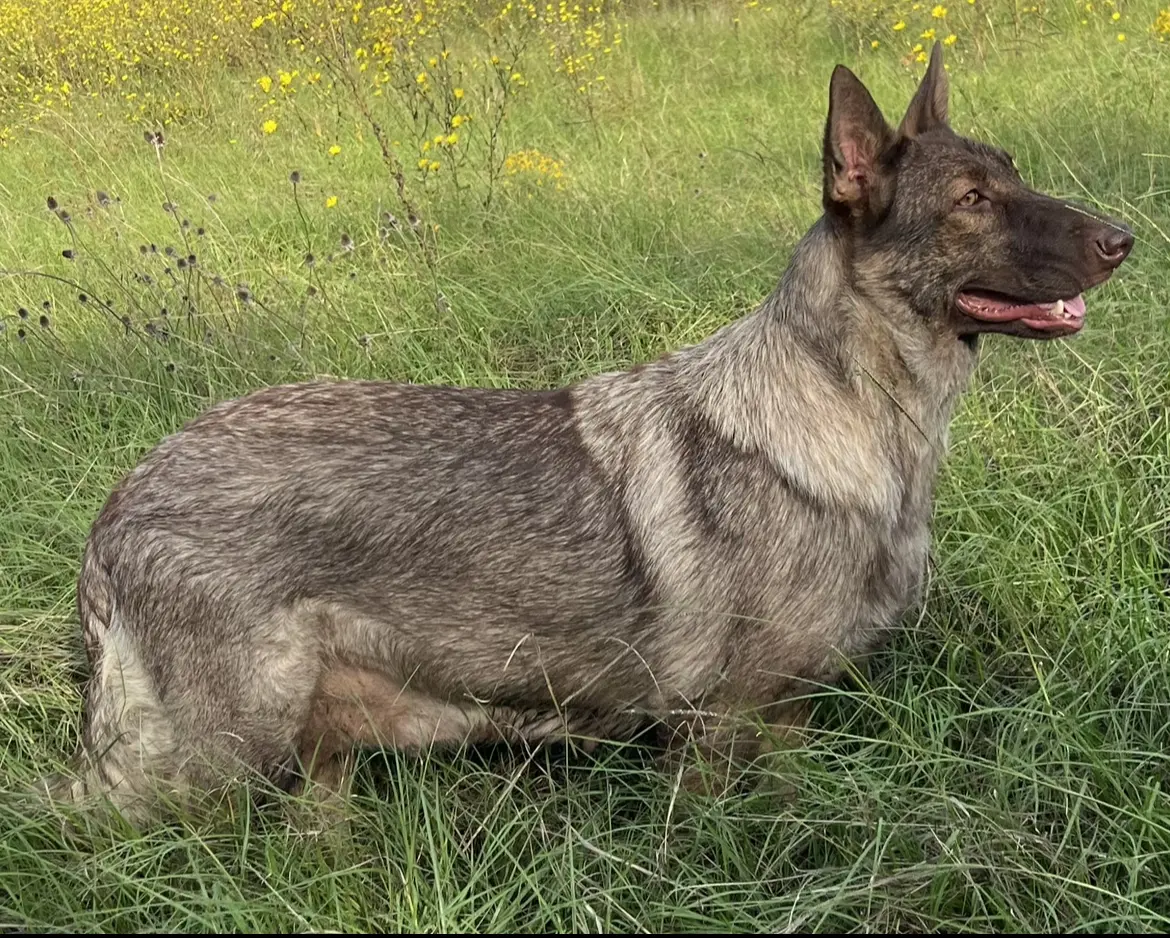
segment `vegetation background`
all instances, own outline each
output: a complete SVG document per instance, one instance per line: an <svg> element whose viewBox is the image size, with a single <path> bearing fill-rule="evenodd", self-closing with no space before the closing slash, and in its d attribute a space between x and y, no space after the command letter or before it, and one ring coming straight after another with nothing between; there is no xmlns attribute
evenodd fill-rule
<svg viewBox="0 0 1170 938"><path fill-rule="evenodd" d="M934 562L926 603L891 649L819 700L807 746L754 770L795 784L795 802L759 790L715 800L683 796L634 750L471 753L417 758L372 753L363 768L349 843L318 836L240 798L216 817L141 833L86 827L65 838L58 816L11 793L0 797L0 928L45 931L1021 931L1164 932L1170 925L1170 415L1170 11L1146 0L947 0L761 0L710 2L427 0L0 0L0 785L13 793L61 763L74 747L84 672L72 598L83 538L111 486L159 439L215 401L265 385L322 375L537 388L624 366L698 340L763 299L819 209L819 149L832 65L854 66L893 117L907 104L933 38L947 44L955 127L1010 149L1032 184L1127 218L1139 237L1131 261L1089 300L1089 325L1076 339L1039 345L991 338L955 426L937 503Z"/></svg>

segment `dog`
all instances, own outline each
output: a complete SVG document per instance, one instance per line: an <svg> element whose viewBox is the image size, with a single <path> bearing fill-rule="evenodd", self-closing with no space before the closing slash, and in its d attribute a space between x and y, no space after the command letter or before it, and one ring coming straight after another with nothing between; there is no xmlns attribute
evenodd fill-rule
<svg viewBox="0 0 1170 938"><path fill-rule="evenodd" d="M864 84L843 65L832 73L823 146L823 215L800 241L775 290L752 312L698 343L647 363L547 392L440 387L373 381L314 382L269 388L217 405L156 446L114 489L88 535L78 583L78 611L90 668L79 751L72 772L48 786L62 800L104 795L129 819L156 817L159 797L224 788L244 770L278 782L342 791L354 749L556 739L624 740L650 723L660 729L667 755L699 751L684 779L708 765L739 765L800 729L807 715L802 697L881 645L921 595L935 480L954 407L971 374L985 332L1040 340L1072 335L1085 323L1084 291L1106 281L1132 250L1128 227L1028 188L1005 151L955 134L948 124L948 82L939 45L897 129L887 123Z"/></svg>

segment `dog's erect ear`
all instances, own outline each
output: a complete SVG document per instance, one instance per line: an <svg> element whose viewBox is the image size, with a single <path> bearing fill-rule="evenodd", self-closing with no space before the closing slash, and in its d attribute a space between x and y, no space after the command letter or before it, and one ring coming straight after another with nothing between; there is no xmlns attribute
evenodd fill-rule
<svg viewBox="0 0 1170 938"><path fill-rule="evenodd" d="M894 133L887 123L866 87L847 67L838 65L832 75L829 94L829 111L826 123L823 154L824 168L824 197L826 208L846 209L852 214L865 214L877 208L888 187L883 184L883 156L894 142Z"/></svg>
<svg viewBox="0 0 1170 938"><path fill-rule="evenodd" d="M924 132L940 127L947 126L948 116L948 81L946 72L943 66L943 55L941 43L935 42L926 73L899 127L899 136L906 138L913 138Z"/></svg>

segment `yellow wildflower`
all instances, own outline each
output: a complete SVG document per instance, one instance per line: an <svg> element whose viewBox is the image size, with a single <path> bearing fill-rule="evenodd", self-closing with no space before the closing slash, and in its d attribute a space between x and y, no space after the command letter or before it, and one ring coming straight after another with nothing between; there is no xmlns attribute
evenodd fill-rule
<svg viewBox="0 0 1170 938"><path fill-rule="evenodd" d="M269 93L273 84L272 80L269 76L265 75L257 79L257 83L265 94Z"/></svg>
<svg viewBox="0 0 1170 938"><path fill-rule="evenodd" d="M940 4L934 7L931 12L933 17L937 19L945 18L947 12L947 8Z"/></svg>
<svg viewBox="0 0 1170 938"><path fill-rule="evenodd" d="M262 125L262 130L264 134L269 135L275 133L278 127L277 121L273 119L267 119Z"/></svg>
<svg viewBox="0 0 1170 938"><path fill-rule="evenodd" d="M338 202L338 196L332 195L327 198L325 202L325 206L327 209L331 209L337 206Z"/></svg>
<svg viewBox="0 0 1170 938"><path fill-rule="evenodd" d="M342 148L338 145L334 144L329 148L328 152L331 157L335 157L340 154Z"/></svg>
<svg viewBox="0 0 1170 938"><path fill-rule="evenodd" d="M945 37L942 41L945 46L949 47L954 45L957 41L958 37L952 33Z"/></svg>
<svg viewBox="0 0 1170 938"><path fill-rule="evenodd" d="M898 32L903 31L906 27L906 22L900 20L893 25L893 31Z"/></svg>

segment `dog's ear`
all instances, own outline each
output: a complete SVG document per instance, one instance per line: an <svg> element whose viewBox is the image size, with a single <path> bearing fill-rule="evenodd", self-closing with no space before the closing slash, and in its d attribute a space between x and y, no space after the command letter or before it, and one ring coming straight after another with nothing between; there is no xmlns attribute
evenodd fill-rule
<svg viewBox="0 0 1170 938"><path fill-rule="evenodd" d="M823 152L824 172L824 201L827 209L862 215L878 210L884 202L889 188L886 184L883 158L895 140L895 136L866 87L847 67L838 65L832 74L829 93L829 111L826 123Z"/></svg>
<svg viewBox="0 0 1170 938"><path fill-rule="evenodd" d="M933 48L927 70L917 90L899 127L899 137L912 138L931 129L947 126L948 116L948 80L943 64L942 43L936 42Z"/></svg>

